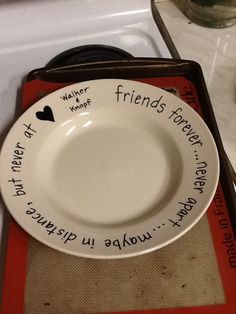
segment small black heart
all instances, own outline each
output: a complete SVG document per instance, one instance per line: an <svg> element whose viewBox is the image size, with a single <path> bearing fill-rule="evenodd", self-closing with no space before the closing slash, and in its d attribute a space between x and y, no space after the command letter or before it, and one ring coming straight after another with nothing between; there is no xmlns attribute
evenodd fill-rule
<svg viewBox="0 0 236 314"><path fill-rule="evenodd" d="M40 120L44 120L48 121L55 122L54 117L52 110L49 106L45 106L43 110L44 111L40 111L36 112L36 117Z"/></svg>

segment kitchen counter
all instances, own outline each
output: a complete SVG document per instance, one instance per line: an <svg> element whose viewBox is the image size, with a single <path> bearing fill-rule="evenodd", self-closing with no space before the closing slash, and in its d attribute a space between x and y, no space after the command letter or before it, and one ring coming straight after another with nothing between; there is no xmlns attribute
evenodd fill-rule
<svg viewBox="0 0 236 314"><path fill-rule="evenodd" d="M167 1L155 1L160 14L179 53L182 59L187 59L196 61L201 65L204 75L219 129L225 150L235 170L236 168L236 53L236 26L223 29L211 29L199 26L189 21L182 11L183 7L183 1Z"/></svg>

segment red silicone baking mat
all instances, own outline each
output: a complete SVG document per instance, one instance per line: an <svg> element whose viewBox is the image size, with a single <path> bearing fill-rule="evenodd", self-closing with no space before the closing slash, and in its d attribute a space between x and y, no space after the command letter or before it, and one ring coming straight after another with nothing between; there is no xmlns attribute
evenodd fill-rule
<svg viewBox="0 0 236 314"><path fill-rule="evenodd" d="M131 313L146 313L175 314L184 313L199 314L236 313L236 298L234 297L236 289L236 245L229 215L224 183L221 178L215 197L207 213L196 226L183 237L172 244L161 250L141 257L115 261L97 261L72 257L46 247L30 237L12 220L9 227L1 313L5 314L36 313L99 313L104 312ZM184 100L201 115L203 111L193 82L181 75L166 77L141 78L136 80L164 88L175 93ZM68 84L35 80L24 84L22 108L26 109L41 97Z"/></svg>

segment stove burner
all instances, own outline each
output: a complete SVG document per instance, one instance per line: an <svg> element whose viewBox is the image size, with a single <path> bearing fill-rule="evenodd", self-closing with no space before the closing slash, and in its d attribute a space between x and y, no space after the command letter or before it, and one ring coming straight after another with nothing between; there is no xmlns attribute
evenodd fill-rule
<svg viewBox="0 0 236 314"><path fill-rule="evenodd" d="M103 45L84 45L86 46L81 46L70 49L63 52L54 57L47 65L47 67L53 67L74 65L76 64L92 62L105 61L119 60L128 59L133 59L133 56L127 52L121 49L115 47Z"/></svg>

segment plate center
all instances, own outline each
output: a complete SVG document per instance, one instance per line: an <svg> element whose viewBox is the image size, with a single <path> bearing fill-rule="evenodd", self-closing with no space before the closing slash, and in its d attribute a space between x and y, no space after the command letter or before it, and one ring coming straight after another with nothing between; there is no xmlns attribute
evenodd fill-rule
<svg viewBox="0 0 236 314"><path fill-rule="evenodd" d="M176 184L177 172L180 164L175 160L180 158L173 143L161 132L154 135L126 127L88 127L85 132L74 134L70 140L66 139L64 145L61 145L48 167L50 168L49 175L45 183L49 196L64 213L88 224L107 225L122 224L142 220L144 215L150 215L151 212L160 210L174 191ZM44 154L49 155L48 149Z"/></svg>

